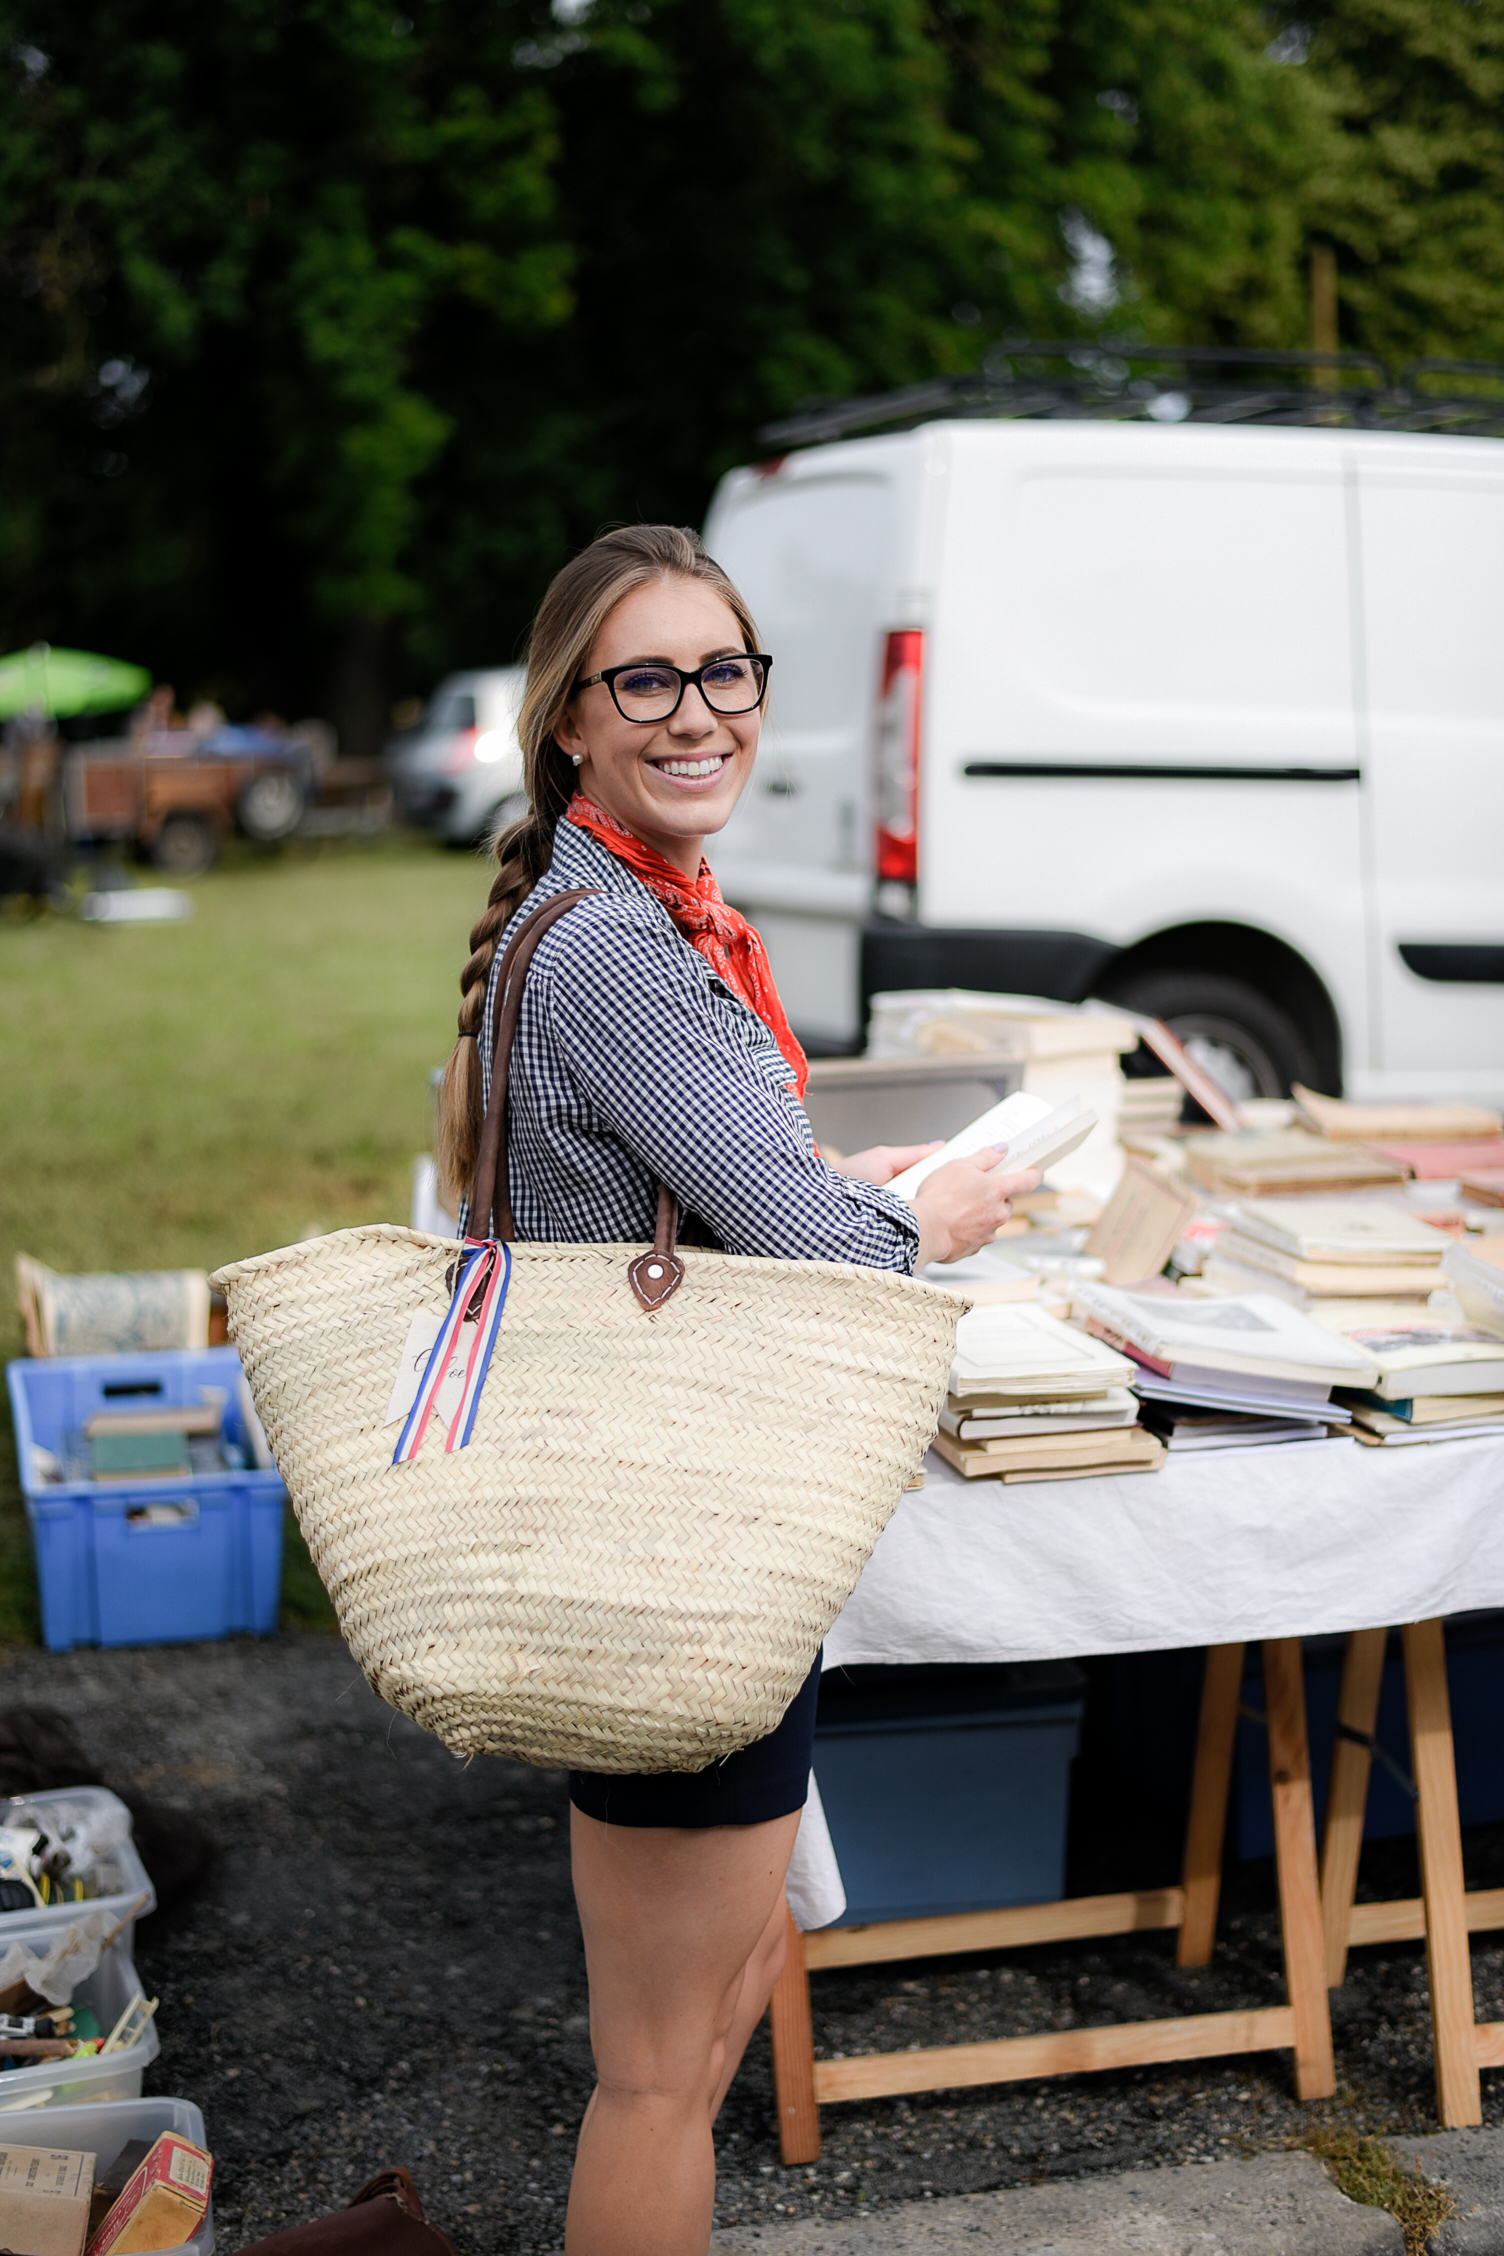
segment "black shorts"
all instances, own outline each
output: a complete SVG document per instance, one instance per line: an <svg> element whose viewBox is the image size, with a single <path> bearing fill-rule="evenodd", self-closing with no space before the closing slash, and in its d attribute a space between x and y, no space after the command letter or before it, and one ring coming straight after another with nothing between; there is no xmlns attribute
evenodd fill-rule
<svg viewBox="0 0 1504 2256"><path fill-rule="evenodd" d="M759 1824L801 1809L807 1799L821 1668L820 1656L777 1727L764 1738L698 1773L612 1774L572 1771L568 1780L573 1806L600 1822L626 1826L699 1828Z"/></svg>

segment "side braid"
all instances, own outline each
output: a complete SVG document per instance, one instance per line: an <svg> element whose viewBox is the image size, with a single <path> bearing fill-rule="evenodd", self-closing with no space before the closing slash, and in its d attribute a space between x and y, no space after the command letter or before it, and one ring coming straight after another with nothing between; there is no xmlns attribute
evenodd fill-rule
<svg viewBox="0 0 1504 2256"><path fill-rule="evenodd" d="M470 953L460 975L459 1037L449 1057L439 1092L436 1154L440 1195L452 1208L469 1188L478 1155L483 1112L483 1084L480 1054L486 993L501 934L550 863L557 816L541 818L531 810L525 818L498 835L491 849L497 864L484 910L469 934Z"/></svg>
<svg viewBox="0 0 1504 2256"><path fill-rule="evenodd" d="M704 582L723 598L739 622L747 650L757 649L756 627L740 595L689 528L634 524L605 533L563 567L547 589L530 634L526 685L517 719L529 811L523 820L497 835L491 850L497 864L485 909L470 933L470 953L460 977L459 1037L447 1065L439 1095L436 1159L440 1194L451 1208L471 1186L483 1125L481 1062L477 1053L483 1032L485 995L501 932L550 865L556 828L574 793L574 769L553 737L592 646L611 612L629 592L652 581L676 577Z"/></svg>

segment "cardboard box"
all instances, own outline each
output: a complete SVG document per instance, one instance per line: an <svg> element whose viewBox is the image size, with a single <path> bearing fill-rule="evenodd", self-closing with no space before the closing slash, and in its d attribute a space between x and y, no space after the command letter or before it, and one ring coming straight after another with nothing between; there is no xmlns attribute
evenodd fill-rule
<svg viewBox="0 0 1504 2256"><path fill-rule="evenodd" d="M206 2151L174 2132L162 2132L91 2240L87 2256L136 2256L136 2252L179 2248L193 2236L206 2215L212 2179L213 2161Z"/></svg>
<svg viewBox="0 0 1504 2256"><path fill-rule="evenodd" d="M94 2168L94 2155L67 2150L0 2143L0 2251L12 2252L12 2256L80 2256L86 2235Z"/></svg>

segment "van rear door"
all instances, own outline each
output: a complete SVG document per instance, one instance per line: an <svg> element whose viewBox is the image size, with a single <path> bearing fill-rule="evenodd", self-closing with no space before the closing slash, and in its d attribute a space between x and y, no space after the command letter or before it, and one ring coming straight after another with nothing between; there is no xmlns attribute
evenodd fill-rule
<svg viewBox="0 0 1504 2256"><path fill-rule="evenodd" d="M721 483L707 521L706 546L746 597L773 663L762 749L754 778L710 856L723 890L762 930L792 1023L818 1044L842 1046L857 1036L859 935L871 902L871 733L885 629L914 622L892 616L901 602L902 557L907 553L914 442L875 441L797 456L767 472L738 470Z"/></svg>
<svg viewBox="0 0 1504 2256"><path fill-rule="evenodd" d="M1380 1051L1384 1081L1415 1093L1504 1095L1504 460L1496 441L1427 437L1414 441L1379 440L1364 451L1359 476L1363 603L1363 658L1372 785Z"/></svg>

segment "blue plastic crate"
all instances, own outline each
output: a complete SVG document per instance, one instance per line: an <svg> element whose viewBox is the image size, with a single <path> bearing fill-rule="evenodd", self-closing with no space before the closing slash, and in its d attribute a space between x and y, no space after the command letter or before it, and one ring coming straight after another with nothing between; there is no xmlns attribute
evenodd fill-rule
<svg viewBox="0 0 1504 2256"><path fill-rule="evenodd" d="M996 1666L833 1670L822 1681L814 1757L815 1773L848 1900L842 1925L936 1915L1060 1899L1063 1893L1071 1763L1078 1748L1087 1677L1070 1661Z"/></svg>
<svg viewBox="0 0 1504 2256"><path fill-rule="evenodd" d="M44 1481L35 1474L33 1444L62 1457L66 1438L99 1409L197 1405L206 1386L225 1392L224 1436L251 1455L239 1395L240 1363L233 1346L205 1350L13 1361L7 1369L22 1487L33 1539L45 1646L60 1651L81 1643L120 1645L216 1639L237 1631L270 1634L278 1623L285 1490L276 1470L229 1470L155 1482ZM147 1506L173 1506L173 1519L150 1516Z"/></svg>

